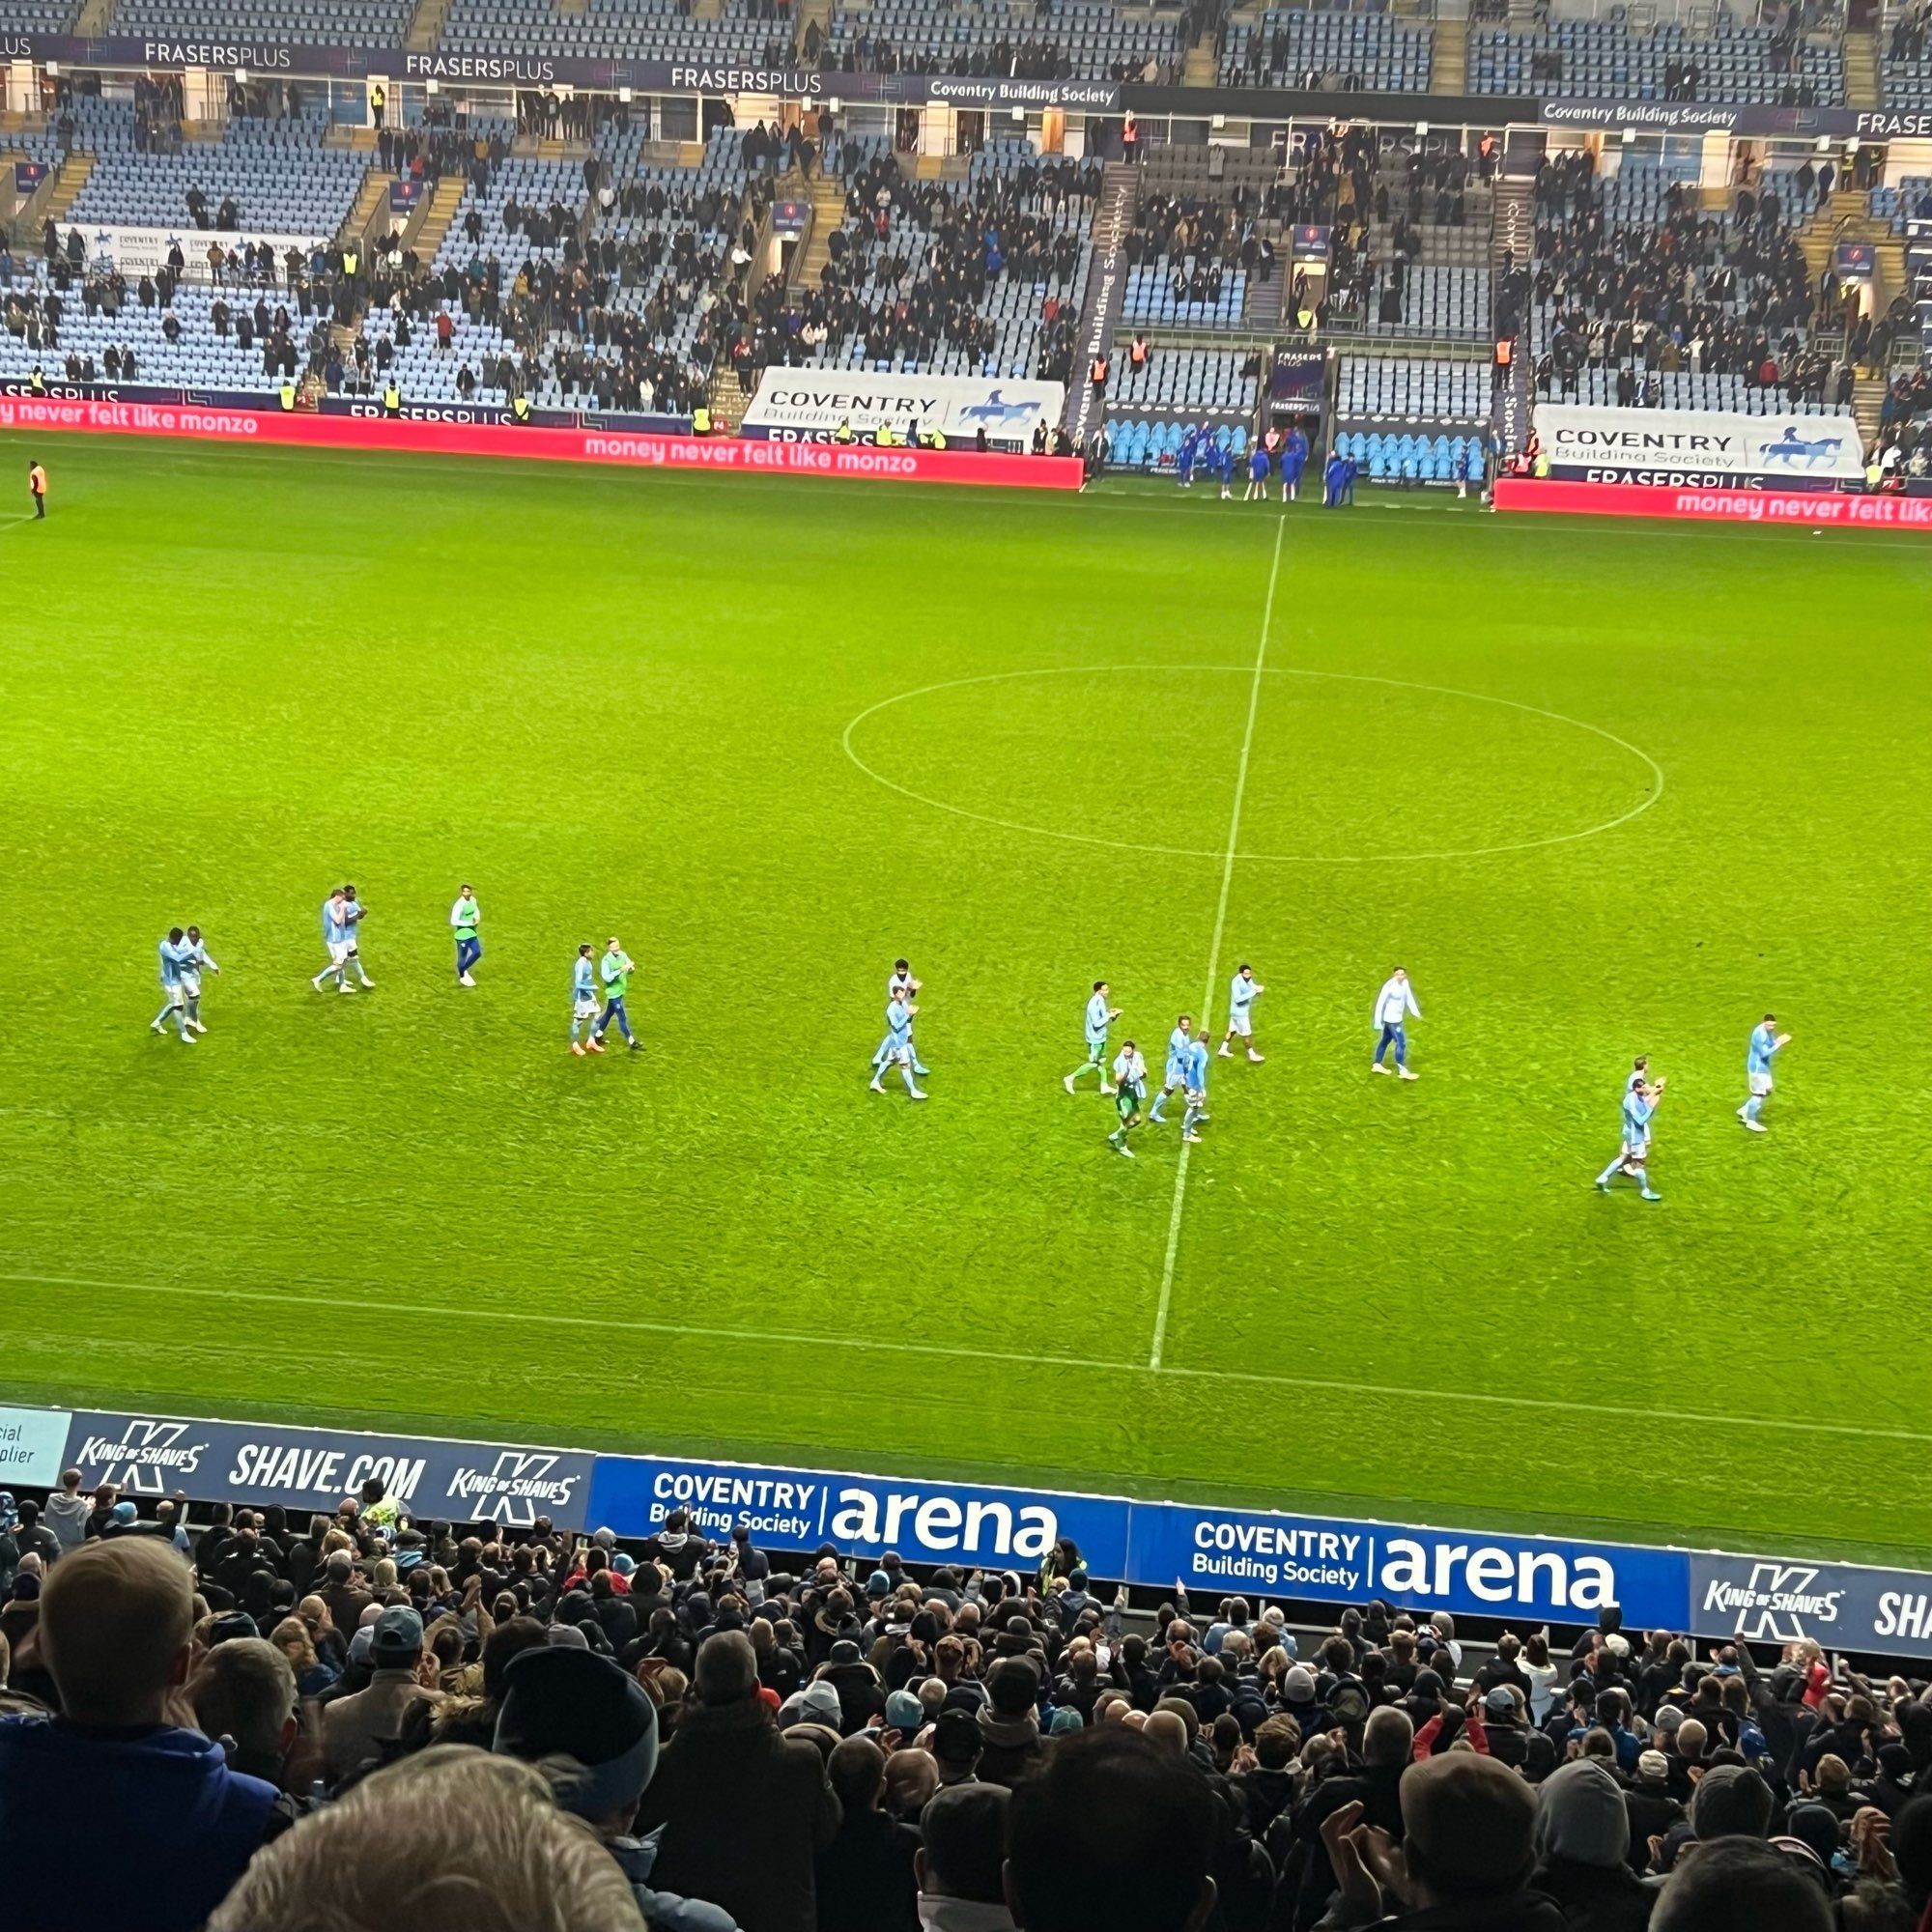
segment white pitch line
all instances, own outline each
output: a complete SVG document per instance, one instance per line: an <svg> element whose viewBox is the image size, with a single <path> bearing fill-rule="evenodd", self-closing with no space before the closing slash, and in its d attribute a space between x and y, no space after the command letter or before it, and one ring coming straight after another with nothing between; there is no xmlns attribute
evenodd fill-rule
<svg viewBox="0 0 1932 1932"><path fill-rule="evenodd" d="M544 1328L825 1349L1105 1374L1157 1374L1163 1378L1400 1400L1444 1402L1481 1407L1657 1422L1656 1408L1437 1386L1419 1387L1249 1371L1173 1367L1153 1371L1139 1362L988 1350L841 1334L828 1335L756 1327L725 1327L434 1302L404 1303L316 1293L300 1282L276 1292L23 1272L0 1272L0 1282L89 1290L112 1293L149 1293L207 1301L324 1309L399 1319L491 1321ZM1932 1433L1793 1417L1673 1410L1668 1419L1684 1426L1932 1444Z"/></svg>
<svg viewBox="0 0 1932 1932"><path fill-rule="evenodd" d="M1207 969L1207 987L1197 1022L1204 1034L1208 1033L1233 877L1238 854L1241 816L1264 674L1286 521L1286 515L1278 517L1258 648L1252 675L1250 700L1238 761L1215 920ZM1190 1146L1181 1140L1149 1366L1150 1371L1161 1370L1189 1165Z"/></svg>

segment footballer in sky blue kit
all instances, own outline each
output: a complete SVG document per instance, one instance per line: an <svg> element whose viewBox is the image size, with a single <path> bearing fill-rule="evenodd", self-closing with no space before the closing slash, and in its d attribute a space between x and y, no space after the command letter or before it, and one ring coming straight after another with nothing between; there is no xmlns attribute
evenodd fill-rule
<svg viewBox="0 0 1932 1932"><path fill-rule="evenodd" d="M1189 1045L1185 1073L1186 1104L1182 1125L1182 1143L1198 1143L1201 1137L1196 1130L1197 1126L1210 1119L1206 1110L1206 1097L1209 1053L1206 1039L1198 1037Z"/></svg>
<svg viewBox="0 0 1932 1932"><path fill-rule="evenodd" d="M1166 1123L1162 1108L1168 1097L1179 1090L1185 1090L1189 1083L1187 1077L1191 1048L1194 1044L1191 1016L1184 1013L1179 1015L1169 1041L1162 1088L1155 1097L1147 1117L1150 1123Z"/></svg>
<svg viewBox="0 0 1932 1932"><path fill-rule="evenodd" d="M345 899L344 916L348 928L349 944L342 978L343 990L348 990L347 970L352 965L357 974L361 987L370 988L374 984L363 966L359 951L359 937L362 921L366 918L367 910L359 900L355 886L346 883L342 889Z"/></svg>
<svg viewBox="0 0 1932 1932"><path fill-rule="evenodd" d="M595 1031L600 1005L593 945L585 942L580 946L573 970L570 1051L579 1058L591 1053L602 1054L605 1049ZM585 1037L580 1040L580 1028Z"/></svg>
<svg viewBox="0 0 1932 1932"><path fill-rule="evenodd" d="M1266 990L1255 980L1251 965L1243 961L1232 981L1230 990L1228 1031L1219 1049L1219 1057L1233 1058L1233 1040L1238 1037L1246 1042L1248 1059L1254 1063L1262 1063L1265 1057L1254 1049L1252 1034L1252 1002Z"/></svg>
<svg viewBox="0 0 1932 1932"><path fill-rule="evenodd" d="M342 994L353 994L355 989L347 982L347 967L353 946L353 928L347 917L347 889L338 886L326 899L321 910L321 933L328 954L328 964L310 981L316 990L321 990L325 981L334 978Z"/></svg>
<svg viewBox="0 0 1932 1932"><path fill-rule="evenodd" d="M887 988L888 1009L895 1001L910 1006L923 983L913 975L908 960L901 958L895 961ZM893 1034L889 1016L886 1036L875 1050L871 1063L876 1072L887 1064L893 1044ZM912 1072L921 1076L928 1075L930 1069L920 1063L915 1049Z"/></svg>
<svg viewBox="0 0 1932 1932"><path fill-rule="evenodd" d="M883 1078L887 1065L897 1065L909 1096L916 1101L928 1097L916 1084L914 1073L916 1056L912 1041L912 1024L918 1008L902 995L892 1000L887 1010L888 1037L885 1062L877 1068L868 1090L884 1094Z"/></svg>
<svg viewBox="0 0 1932 1932"><path fill-rule="evenodd" d="M1654 1082L1649 1079L1647 1057L1638 1056L1625 1083L1621 1110L1621 1143L1618 1155L1595 1180L1598 1188L1607 1193L1610 1181L1620 1171L1638 1180L1642 1199L1653 1201L1662 1198L1650 1185L1647 1169L1650 1141L1650 1123L1661 1101L1666 1082L1662 1076Z"/></svg>
<svg viewBox="0 0 1932 1932"><path fill-rule="evenodd" d="M1102 1096L1112 1095L1116 1090L1107 1079L1107 1054L1108 1031L1112 1021L1120 1017L1121 1009L1110 1006L1108 981L1100 980L1094 982L1093 992L1086 1007L1084 1023L1087 1059L1079 1067L1065 1076L1063 1083L1067 1093L1073 1094L1077 1080L1090 1069L1097 1072Z"/></svg>
<svg viewBox="0 0 1932 1932"><path fill-rule="evenodd" d="M1747 1048L1747 1071L1749 1097L1738 1111L1738 1117L1749 1130L1762 1133L1768 1130L1760 1118L1763 1102L1774 1091L1774 1059L1790 1042L1791 1035L1776 1033L1775 1014L1768 1012L1750 1036Z"/></svg>
<svg viewBox="0 0 1932 1932"><path fill-rule="evenodd" d="M175 1023L183 1043L195 1043L188 1026L185 996L182 977L187 951L185 930L177 926L170 929L157 946L158 975L163 993L162 1007L151 1023L151 1032L162 1034L171 1018Z"/></svg>
<svg viewBox="0 0 1932 1932"><path fill-rule="evenodd" d="M199 925L190 924L186 929L180 974L180 983L185 1005L183 1025L198 1036L208 1031L200 1016L203 971L219 975L220 969L208 952Z"/></svg>

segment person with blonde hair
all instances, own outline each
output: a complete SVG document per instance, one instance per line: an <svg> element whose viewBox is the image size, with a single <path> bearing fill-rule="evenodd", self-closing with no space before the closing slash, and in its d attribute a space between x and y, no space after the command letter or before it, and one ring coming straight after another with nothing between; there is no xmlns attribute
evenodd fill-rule
<svg viewBox="0 0 1932 1932"><path fill-rule="evenodd" d="M209 1920L206 1932L385 1932L404 1924L413 1932L641 1932L645 1922L624 1872L584 1823L558 1810L545 1780L532 1767L465 1746L439 1746L371 1774L338 1802L311 1814L262 1853Z"/></svg>
<svg viewBox="0 0 1932 1932"><path fill-rule="evenodd" d="M145 1932L184 1932L200 1925L263 1842L278 1798L273 1785L231 1769L217 1744L180 1721L181 1695L194 1662L191 1570L172 1548L153 1538L122 1537L90 1541L55 1564L39 1603L39 1644L59 1699L60 1715L0 1718L0 1871L7 1873L4 1917L9 1928L83 1932L138 1926Z"/></svg>

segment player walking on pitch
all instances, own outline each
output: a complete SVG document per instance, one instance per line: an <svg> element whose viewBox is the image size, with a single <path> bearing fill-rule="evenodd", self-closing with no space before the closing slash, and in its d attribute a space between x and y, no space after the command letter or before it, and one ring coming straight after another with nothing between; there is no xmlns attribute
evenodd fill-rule
<svg viewBox="0 0 1932 1932"><path fill-rule="evenodd" d="M480 908L470 886L464 883L451 909L449 920L456 943L456 972L458 984L468 987L475 984L469 969L482 957L483 949L479 934L480 923Z"/></svg>
<svg viewBox="0 0 1932 1932"><path fill-rule="evenodd" d="M199 1036L208 1030L199 1017L203 970L219 975L220 970L207 951L199 925L190 924L186 929L181 972L181 988L185 1002L184 1026Z"/></svg>
<svg viewBox="0 0 1932 1932"><path fill-rule="evenodd" d="M590 943L583 943L579 948L573 973L573 1004L570 1033L571 1053L579 1058L590 1053L602 1054L605 1050L594 1030L599 1008L594 950ZM586 1037L580 1042L579 1036L580 1027Z"/></svg>
<svg viewBox="0 0 1932 1932"><path fill-rule="evenodd" d="M1167 1099L1178 1090L1185 1090L1189 1084L1187 1077L1193 1041L1191 1015L1179 1014L1169 1041L1163 1084L1148 1114L1148 1122L1165 1124L1165 1118L1162 1110Z"/></svg>
<svg viewBox="0 0 1932 1932"><path fill-rule="evenodd" d="M635 1037L630 1027L626 1006L629 977L635 970L634 963L622 948L617 936L609 940L599 970L605 992L605 1006L592 1037L594 1042L599 1042L614 1019L630 1050L640 1050L641 1042Z"/></svg>
<svg viewBox="0 0 1932 1932"><path fill-rule="evenodd" d="M1201 1139L1196 1127L1210 1119L1206 1110L1206 1092L1210 1055L1205 1038L1196 1037L1189 1045L1185 1073L1186 1106L1183 1118L1182 1143L1198 1143Z"/></svg>
<svg viewBox="0 0 1932 1932"><path fill-rule="evenodd" d="M342 890L345 896L344 916L349 931L349 946L342 979L343 990L349 990L347 982L347 968L353 965L358 976L361 988L372 988L374 982L367 974L359 953L359 934L362 921L366 918L367 910L359 900L355 886L346 883Z"/></svg>
<svg viewBox="0 0 1932 1932"><path fill-rule="evenodd" d="M320 992L325 981L333 977L342 994L353 994L355 989L348 983L346 973L353 944L353 928L347 917L347 888L337 887L323 903L321 914L321 931L330 961L311 981L313 987Z"/></svg>
<svg viewBox="0 0 1932 1932"><path fill-rule="evenodd" d="M1110 1145L1125 1157L1135 1157L1125 1142L1132 1129L1142 1123L1141 1108L1145 1100L1148 1081L1147 1063L1129 1038L1113 1064L1115 1085L1102 1091L1115 1095L1120 1124L1107 1138Z"/></svg>
<svg viewBox="0 0 1932 1932"><path fill-rule="evenodd" d="M887 1065L897 1065L909 1096L915 1100L923 1100L928 1095L917 1087L915 1079L916 1054L912 1041L912 1024L918 1009L902 991L890 1001L886 1015L888 1030L884 1062L876 1067L869 1091L884 1094L883 1078Z"/></svg>
<svg viewBox="0 0 1932 1932"><path fill-rule="evenodd" d="M180 926L170 928L157 947L159 980L163 992L163 1005L151 1024L151 1032L161 1035L171 1017L177 1026L183 1043L194 1044L194 1037L188 1027L182 972L187 953L185 936Z"/></svg>
<svg viewBox="0 0 1932 1932"><path fill-rule="evenodd" d="M1088 1059L1072 1072L1065 1076L1063 1084L1069 1094L1074 1094L1076 1081L1091 1068L1098 1073L1100 1094L1109 1097L1117 1091L1108 1083L1106 1055L1109 1026L1121 1015L1121 1009L1109 1006L1109 985L1105 980L1094 981L1093 993L1085 1009L1085 1036Z"/></svg>
<svg viewBox="0 0 1932 1932"><path fill-rule="evenodd" d="M1763 1102L1774 1091L1774 1058L1790 1042L1790 1034L1776 1034L1774 1014L1767 1011L1762 1022L1753 1030L1748 1042L1747 1066L1749 1097L1738 1111L1738 1117L1749 1130L1760 1133L1768 1131L1760 1118Z"/></svg>
<svg viewBox="0 0 1932 1932"><path fill-rule="evenodd" d="M1233 1058L1233 1040L1238 1037L1246 1042L1248 1060L1259 1065L1265 1057L1254 1049L1252 1034L1252 1003L1266 990L1255 980L1251 965L1243 961L1230 985L1228 1029L1219 1050L1219 1057Z"/></svg>
<svg viewBox="0 0 1932 1932"><path fill-rule="evenodd" d="M896 1002L905 1005L913 1011L918 1010L912 1004L923 983L913 975L908 960L900 958L895 961L887 988L888 1009ZM871 1063L876 1074L888 1063L893 1042L893 1035L889 1012L887 1034L875 1050ZM917 1075L925 1076L930 1070L918 1061L916 1048L912 1070Z"/></svg>
<svg viewBox="0 0 1932 1932"><path fill-rule="evenodd" d="M1622 1141L1618 1155L1596 1179L1596 1187L1607 1193L1611 1179L1621 1171L1639 1181L1641 1198L1654 1202L1662 1196L1651 1188L1646 1168L1650 1145L1650 1122L1661 1101L1666 1082L1661 1076L1654 1084L1649 1080L1647 1058L1639 1055L1626 1083L1622 1105Z"/></svg>
<svg viewBox="0 0 1932 1932"><path fill-rule="evenodd" d="M1402 1080L1412 1081L1419 1077L1406 1065L1406 1017L1421 1018L1420 1010L1405 969L1397 967L1377 995L1373 1023L1380 1030L1372 1064L1372 1072L1385 1074L1390 1070L1383 1061L1383 1055L1390 1046L1394 1047L1395 1070Z"/></svg>

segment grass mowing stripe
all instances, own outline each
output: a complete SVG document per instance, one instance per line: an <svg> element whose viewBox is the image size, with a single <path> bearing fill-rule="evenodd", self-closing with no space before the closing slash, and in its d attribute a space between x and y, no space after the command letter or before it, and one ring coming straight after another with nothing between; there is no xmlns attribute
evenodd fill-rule
<svg viewBox="0 0 1932 1932"><path fill-rule="evenodd" d="M1237 768L1215 920L1207 968L1207 985L1199 1025L1206 1030L1212 1005L1232 882L1238 850L1242 806L1245 793L1273 609L1286 518L1278 518L1243 737ZM1151 1372L1160 1370L1189 1168L1190 1146L1184 1137L1180 1143L1149 1366Z"/></svg>
<svg viewBox="0 0 1932 1932"><path fill-rule="evenodd" d="M1402 1385L1233 1370L1146 1365L1135 1362L758 1328L719 1326L443 1304L384 1302L313 1293L298 1282L285 1293L10 1272L0 1274L0 1281L281 1306L298 1292L299 1305L361 1314L488 1321L781 1346L929 1357L1116 1375L1125 1373L1268 1387L1634 1420L1656 1420L1655 1408L1453 1388ZM1932 1443L1932 1434L1794 1417L1770 1417L1671 1409L1670 1419L1679 1425L1745 1429L1920 1444Z"/></svg>

